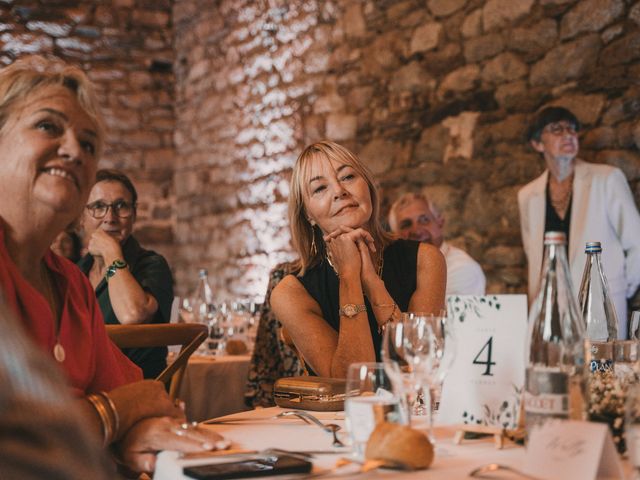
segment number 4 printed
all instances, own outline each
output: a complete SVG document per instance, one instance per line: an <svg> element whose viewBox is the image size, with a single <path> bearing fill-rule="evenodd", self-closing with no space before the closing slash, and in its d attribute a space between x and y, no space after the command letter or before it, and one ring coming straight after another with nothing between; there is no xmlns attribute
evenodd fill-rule
<svg viewBox="0 0 640 480"><path fill-rule="evenodd" d="M485 371L481 374L484 376L494 376L491 372L491 367L497 363L492 361L492 347L493 337L490 337L488 341L486 342L473 360L473 364L478 365L485 365L486 367ZM480 358L486 350L486 360L483 360Z"/></svg>

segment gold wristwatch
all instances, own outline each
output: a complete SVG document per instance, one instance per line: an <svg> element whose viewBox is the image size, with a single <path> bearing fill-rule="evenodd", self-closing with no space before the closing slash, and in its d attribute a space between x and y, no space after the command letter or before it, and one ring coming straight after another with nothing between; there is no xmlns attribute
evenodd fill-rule
<svg viewBox="0 0 640 480"><path fill-rule="evenodd" d="M366 312L366 304L360 304L358 305L354 304L344 304L339 310L339 316L345 316L349 318L353 317L361 312Z"/></svg>

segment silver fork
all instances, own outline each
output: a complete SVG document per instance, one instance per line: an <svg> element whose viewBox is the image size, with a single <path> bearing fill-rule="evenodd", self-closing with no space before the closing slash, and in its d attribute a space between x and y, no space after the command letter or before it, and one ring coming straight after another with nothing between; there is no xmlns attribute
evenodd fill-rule
<svg viewBox="0 0 640 480"><path fill-rule="evenodd" d="M303 411L286 411L278 414L277 417L281 418L289 416L295 416L301 419L309 424L314 424L318 426L327 432L332 434L333 438L332 445L336 447L344 447L345 445L337 436L337 431L341 429L339 425L332 423L325 424L321 422L318 418L313 415Z"/></svg>

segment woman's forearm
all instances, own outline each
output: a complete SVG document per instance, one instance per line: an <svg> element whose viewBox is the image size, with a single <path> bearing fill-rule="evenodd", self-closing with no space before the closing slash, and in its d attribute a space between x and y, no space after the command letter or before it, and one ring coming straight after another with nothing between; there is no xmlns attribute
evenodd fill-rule
<svg viewBox="0 0 640 480"><path fill-rule="evenodd" d="M337 347L334 353L331 364L331 377L345 377L350 364L356 362L375 361L375 354L366 309L350 317L341 313ZM340 303L339 310L350 304L358 306L364 305L364 296L359 274L345 274L340 277L339 296Z"/></svg>
<svg viewBox="0 0 640 480"><path fill-rule="evenodd" d="M375 280L365 287L365 293L370 301L377 323L380 328L390 321L399 319L401 315L401 311L394 300L388 292L384 283L378 276Z"/></svg>

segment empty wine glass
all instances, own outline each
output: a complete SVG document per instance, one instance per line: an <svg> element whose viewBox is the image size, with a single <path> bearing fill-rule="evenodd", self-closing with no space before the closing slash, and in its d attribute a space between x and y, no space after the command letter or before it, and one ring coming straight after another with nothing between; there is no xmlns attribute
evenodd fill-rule
<svg viewBox="0 0 640 480"><path fill-rule="evenodd" d="M352 441L354 457L363 459L367 441L378 423L385 422L404 424L408 424L408 417L401 393L395 387L389 374L395 368L389 361L386 366L382 363L357 363L351 364L348 371L346 384L345 413L346 424Z"/></svg>
<svg viewBox="0 0 640 480"><path fill-rule="evenodd" d="M386 326L382 341L381 350L381 356L384 364L387 368L391 380L403 394L406 399L412 422L415 416L425 415L425 412L420 404L419 399L420 394L423 388L429 388L415 372L415 365L410 360L406 351L404 322L390 322Z"/></svg>
<svg viewBox="0 0 640 480"><path fill-rule="evenodd" d="M408 312L403 315L402 322L404 326L405 352L405 358L413 367L414 373L422 384L427 386L427 392L423 387L423 393L428 399L428 427L430 439L434 442L433 427L433 417L438 408L442 384L447 372L452 365L455 354L455 342L453 338L453 329L445 316Z"/></svg>
<svg viewBox="0 0 640 480"><path fill-rule="evenodd" d="M176 301L178 306L178 323L193 323L196 321L194 312L193 303L193 299L188 296L182 297L176 297Z"/></svg>

